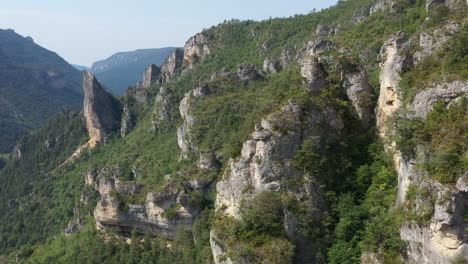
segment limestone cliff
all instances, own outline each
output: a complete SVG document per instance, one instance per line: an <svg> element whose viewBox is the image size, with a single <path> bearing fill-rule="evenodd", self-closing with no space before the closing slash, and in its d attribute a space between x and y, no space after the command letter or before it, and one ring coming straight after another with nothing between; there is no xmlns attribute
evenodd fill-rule
<svg viewBox="0 0 468 264"><path fill-rule="evenodd" d="M405 32L398 32L390 37L384 44L380 52L381 63L380 64L380 95L378 100L377 119L377 126L380 136L384 138L386 131L386 123L388 119L401 105L400 99L398 97L398 83L401 78L401 73L405 71L410 65L411 59L408 53L410 48L409 42Z"/></svg>
<svg viewBox="0 0 468 264"><path fill-rule="evenodd" d="M187 41L184 47L184 60L188 62L188 68L193 68L194 64L202 62L204 58L206 58L209 54L210 56L211 51L208 44L208 40L206 36L202 33L199 33L194 36Z"/></svg>
<svg viewBox="0 0 468 264"><path fill-rule="evenodd" d="M398 152L388 134L389 130L387 120L398 111L405 107L409 111L411 118L424 118L431 111L434 104L442 100L449 104L461 96L468 94L467 83L458 81L447 83L435 83L429 84L422 91L418 93L409 105L404 106L400 100L399 81L402 72L412 64L409 54L409 46L408 41L404 33L400 32L390 37L383 46L381 52L380 94L377 111L377 127L380 135L386 142L386 150L394 152L394 161L398 176L398 185L397 204L405 209L404 214L420 214L425 210L433 209L429 223L423 224L412 221L405 221L401 227L400 232L401 238L409 243L404 255L407 263L449 263L457 258L468 256L468 247L464 236L466 227L463 218L463 213L468 202L468 198L465 187L466 176L459 179L460 184L455 187L444 185L431 179L415 166L425 159L424 150L416 149L416 158L408 157ZM417 51L417 60L434 53L441 44L427 39L428 33L422 32L421 37L421 51ZM412 185L428 192L430 197L408 200L408 191ZM453 30L451 25L447 30ZM442 34L436 30L435 34ZM441 38L440 42L447 41Z"/></svg>
<svg viewBox="0 0 468 264"><path fill-rule="evenodd" d="M305 115L303 109L292 100L288 105L283 106L278 112L269 115L263 119L260 124L256 125L255 130L251 135L252 140L248 140L243 144L241 157L229 160L227 168L221 181L217 182L216 189L217 194L215 206L218 212L239 219L241 205L244 201L252 199L264 191L280 192L285 191L297 199L304 201L310 207L319 208L323 206L320 193L321 189L315 178L305 174L292 166L292 160L299 149L303 140L309 137L316 137L319 142L322 136L338 135L343 127L343 119L332 109L325 109L321 110L311 107L309 114ZM290 239L296 242L297 251L304 263L314 263L312 250L297 232L295 224L295 216L291 214L284 221L284 227ZM226 255L231 250L236 250L229 247L218 238L218 233L223 230L213 229L211 233L211 243L213 255L217 264L233 263ZM286 184L287 179L303 181L303 185L297 188L292 188ZM318 124L326 124L325 127Z"/></svg>
<svg viewBox="0 0 468 264"><path fill-rule="evenodd" d="M90 140L89 141L89 147L93 148L99 145L104 144L107 138L114 128L120 119L120 104L108 93L103 89L93 74L85 70L83 73L84 106L84 114L87 128Z"/></svg>
<svg viewBox="0 0 468 264"><path fill-rule="evenodd" d="M87 173L85 178L86 184L93 186L100 195L100 199L94 211L94 216L98 228L111 229L127 235L134 229L140 233L144 233L149 232L155 235L162 236L169 239L174 239L177 230L182 229L189 229L200 212L200 206L191 201L188 193L195 191L205 192L210 183L209 181L195 181L189 182L181 187L177 184L169 183L163 186L159 192L149 192L144 195L144 199L137 203L130 203L124 200L124 197L141 195L143 191L144 185L136 182L126 182L121 180L122 175L122 171L118 166L114 166L91 170Z"/></svg>

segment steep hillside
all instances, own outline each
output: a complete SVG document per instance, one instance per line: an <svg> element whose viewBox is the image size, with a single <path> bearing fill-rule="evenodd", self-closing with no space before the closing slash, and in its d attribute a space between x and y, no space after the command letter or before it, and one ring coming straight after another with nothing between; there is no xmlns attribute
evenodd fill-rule
<svg viewBox="0 0 468 264"><path fill-rule="evenodd" d="M128 87L138 82L142 81L141 74L149 65L154 64L160 66L175 48L167 47L168 48L150 49L144 49L128 52L119 52L104 60L93 63L91 70L99 79L106 88L117 95L122 95Z"/></svg>
<svg viewBox="0 0 468 264"><path fill-rule="evenodd" d="M61 111L80 108L82 104L82 95L80 73L56 54L39 46L29 37L23 37L17 34L12 30L0 30L0 58L1 62L0 69L0 153L9 153L20 136L26 134L44 124L47 119Z"/></svg>
<svg viewBox="0 0 468 264"><path fill-rule="evenodd" d="M466 20L468 7L465 1L394 1L348 0L320 12L258 22L232 20L205 30L189 39L183 49L175 49L160 68L153 64L143 72L143 82L129 88L119 102L112 99L89 72L84 73L85 108L83 113L59 117L38 133L22 140L31 143L19 146L15 161L10 161L0 170L1 206L0 254L4 262L43 263L341 263L467 263L467 143L466 138L468 90L467 31ZM67 145L43 155L50 138ZM58 131L60 121L69 125Z"/></svg>

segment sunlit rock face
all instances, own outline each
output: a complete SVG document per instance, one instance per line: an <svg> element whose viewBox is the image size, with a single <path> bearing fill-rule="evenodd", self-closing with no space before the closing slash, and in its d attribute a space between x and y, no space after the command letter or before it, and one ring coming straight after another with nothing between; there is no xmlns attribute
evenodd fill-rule
<svg viewBox="0 0 468 264"><path fill-rule="evenodd" d="M92 148L105 143L107 137L112 131L115 126L120 120L120 104L108 93L104 90L91 72L85 70L83 73L84 106L84 115L89 136L89 147Z"/></svg>

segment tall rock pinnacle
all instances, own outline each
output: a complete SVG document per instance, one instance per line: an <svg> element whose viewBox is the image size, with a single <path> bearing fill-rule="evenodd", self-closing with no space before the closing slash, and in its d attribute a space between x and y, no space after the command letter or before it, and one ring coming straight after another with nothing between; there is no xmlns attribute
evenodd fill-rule
<svg viewBox="0 0 468 264"><path fill-rule="evenodd" d="M112 131L117 122L120 120L120 106L119 102L103 89L97 80L91 72L85 70L83 73L84 106L84 113L87 128L90 139L88 143L89 147L93 148L104 143L106 138Z"/></svg>

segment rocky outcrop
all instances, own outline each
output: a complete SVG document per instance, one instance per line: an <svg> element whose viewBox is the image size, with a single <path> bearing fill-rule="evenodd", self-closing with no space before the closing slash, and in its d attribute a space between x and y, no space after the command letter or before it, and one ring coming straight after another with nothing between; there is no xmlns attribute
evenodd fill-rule
<svg viewBox="0 0 468 264"><path fill-rule="evenodd" d="M413 54L414 62L417 63L423 59L434 54L443 47L446 42L455 34L460 30L461 26L458 22L450 22L440 28L429 30L422 31L419 35L419 45L420 49Z"/></svg>
<svg viewBox="0 0 468 264"><path fill-rule="evenodd" d="M161 124L166 121L170 120L170 111L171 111L169 98L170 96L169 90L165 87L164 86L159 88L159 91L155 99L153 114L152 121L152 129L154 132L161 131Z"/></svg>
<svg viewBox="0 0 468 264"><path fill-rule="evenodd" d="M240 64L239 66L238 64L238 69L237 74L238 72L238 77L242 80L248 82L262 78L261 77L261 76L257 69L255 65L251 64Z"/></svg>
<svg viewBox="0 0 468 264"><path fill-rule="evenodd" d="M429 87L417 94L410 105L407 107L411 110L410 112L416 117L425 118L432 109L433 105L438 102L443 101L448 105L459 98L468 94L468 81L453 81L455 82L432 84L428 85Z"/></svg>
<svg viewBox="0 0 468 264"><path fill-rule="evenodd" d="M161 236L170 239L174 238L177 230L182 229L189 229L200 212L200 205L191 202L189 193L194 192L205 192L210 183L206 181L195 181L182 185L169 183L162 187L160 192L151 192L147 193L144 200L139 203L131 204L121 198L139 194L142 192L143 185L135 182L124 182L120 180L121 172L119 167L110 167L92 171L86 177L94 177L94 188L99 192L101 197L94 211L94 217L98 228L109 229L115 230L122 234L127 235L133 230L142 233L150 232L155 235Z"/></svg>
<svg viewBox="0 0 468 264"><path fill-rule="evenodd" d="M290 64L294 62L297 53L296 49L290 46L285 46L282 51L281 56L281 64L283 68L285 68Z"/></svg>
<svg viewBox="0 0 468 264"><path fill-rule="evenodd" d="M375 4L370 8L370 14L383 10L388 7L389 7L390 11L392 11L396 9L397 5L396 1L390 0L377 0Z"/></svg>
<svg viewBox="0 0 468 264"><path fill-rule="evenodd" d="M312 108L310 114L306 116L303 109L293 101L277 112L267 116L256 126L255 131L251 135L252 139L244 142L240 158L230 159L226 170L221 181L216 184L217 195L215 205L217 212L237 219L241 217L240 208L243 201L254 198L263 191L270 191L275 192L283 190L290 194L297 199L306 200L306 204L320 208L321 204L320 186L313 177L306 175L292 166L292 160L299 149L304 139L313 136L319 141L321 137L326 134L329 136L338 134L344 126L342 121L338 114L331 109L324 109L320 110ZM230 250L218 237L218 230L213 229L211 233L211 240L212 252L216 263L220 264L231 263L230 259L225 254ZM307 250L311 252L310 248L304 248L296 231L295 220L293 214L286 214L290 216L284 219L285 229L290 239L296 242L296 249L299 255L305 256ZM304 184L297 188L289 188L285 176L289 180L300 180ZM327 129L317 124L327 124Z"/></svg>
<svg viewBox="0 0 468 264"><path fill-rule="evenodd" d="M361 8L356 10L350 20L350 23L353 24L358 24L365 20L370 14L370 8Z"/></svg>
<svg viewBox="0 0 468 264"><path fill-rule="evenodd" d="M22 158L24 150L23 152L24 145L23 147L23 143L24 144L22 140L19 140L15 145L13 151L13 155L12 155L15 160L20 160Z"/></svg>
<svg viewBox="0 0 468 264"><path fill-rule="evenodd" d="M302 76L306 78L307 82L307 85L310 90L317 91L321 89L327 85L327 78L328 74L325 70L321 60L322 60L321 54L328 51L334 47L334 45L332 42L324 40L316 40L308 42L302 50L297 55L301 71Z"/></svg>
<svg viewBox="0 0 468 264"><path fill-rule="evenodd" d="M265 59L263 65L263 71L268 74L273 74L278 73L280 68L280 64L278 60Z"/></svg>
<svg viewBox="0 0 468 264"><path fill-rule="evenodd" d="M209 47L208 45L208 41L204 34L203 33L199 33L194 36L187 41L184 47L184 60L188 62L188 68L192 68L195 63L199 63L203 61L204 58L208 56L211 52Z"/></svg>
<svg viewBox="0 0 468 264"><path fill-rule="evenodd" d="M149 104L151 100L150 95L148 91L144 86L142 82L138 82L135 86L130 86L125 92L125 97L130 98L128 99L133 100L137 103L145 105Z"/></svg>
<svg viewBox="0 0 468 264"><path fill-rule="evenodd" d="M207 150L201 150L200 153L199 161L197 162L197 166L201 169L215 169L219 167L221 165L220 164L216 155L216 154L211 151Z"/></svg>
<svg viewBox="0 0 468 264"><path fill-rule="evenodd" d="M123 112L122 117L120 133L121 131L121 137L125 137L127 135L133 130L133 120L132 116L130 112L129 106L126 103L123 108Z"/></svg>
<svg viewBox="0 0 468 264"><path fill-rule="evenodd" d="M316 35L321 36L327 36L329 34L329 30L328 27L325 26L321 24L318 24L316 28Z"/></svg>
<svg viewBox="0 0 468 264"><path fill-rule="evenodd" d="M142 86L145 90L146 89L150 88L153 83L157 82L158 79L161 73L161 71L155 64L151 64L145 71L143 74L143 79Z"/></svg>
<svg viewBox="0 0 468 264"><path fill-rule="evenodd" d="M84 223L83 219L79 218L74 219L76 220L71 220L68 224L66 229L64 230L64 234L67 236L69 236L83 229L84 225Z"/></svg>
<svg viewBox="0 0 468 264"><path fill-rule="evenodd" d="M390 151L396 151L393 157L398 177L397 205L405 210L404 215L420 215L428 212L432 213L430 220L424 223L417 223L411 220L403 223L400 230L401 239L408 241L408 245L403 255L407 263L449 263L460 257L467 256L468 251L464 235L465 224L463 220L463 213L468 203L468 193L460 189L443 185L434 180L430 180L422 171L416 169L416 164L425 158L422 150L416 149L416 158L405 157L395 149L395 145L386 134L386 122L397 110L401 109L402 105L398 97L398 83L403 72L412 66L412 59L408 54L410 48L408 40L403 32L392 35L384 44L381 50L380 94L377 111L377 126L379 134L386 142L386 149ZM462 94L466 94L466 82L455 81L451 83L445 83L433 84L416 95L414 99L406 108L412 117L424 118L431 110L433 105L440 100L444 100L448 103L457 98ZM425 190L428 197L408 197L408 190L410 186ZM419 56L426 56L433 52L423 48ZM422 46L434 48L433 44L428 44Z"/></svg>
<svg viewBox="0 0 468 264"><path fill-rule="evenodd" d="M378 101L377 118L377 128L380 136L385 138L386 128L386 122L390 116L392 116L401 104L400 100L398 97L398 84L401 78L401 74L412 65L411 58L408 54L410 47L408 40L404 32L399 32L392 35L384 44L380 52L380 60L381 58L380 66L381 70L380 75L380 93Z"/></svg>
<svg viewBox="0 0 468 264"><path fill-rule="evenodd" d="M437 182L430 180L423 180L419 182L416 179L416 183L419 187L430 191L433 201L428 201L417 199L412 214L418 214L417 210L429 206L433 206L433 214L428 225L422 225L412 221L404 223L400 230L400 237L408 242L407 252L406 256L409 263L432 263L437 264L450 263L458 259L463 259L468 260L468 244L466 243L465 230L467 226L464 222L464 212L468 204L468 193L460 189L444 186Z"/></svg>
<svg viewBox="0 0 468 264"><path fill-rule="evenodd" d="M190 113L190 101L193 96L193 91L189 91L191 92L186 93L179 105L179 111L181 116L183 120L183 124L177 129L177 138L178 144L181 150L181 159L187 159L189 153L197 151L197 147L192 143L191 136L190 132L196 121L195 117Z"/></svg>
<svg viewBox="0 0 468 264"><path fill-rule="evenodd" d="M366 70L362 67L357 67L359 68L354 71L344 74L343 86L348 97L352 104L354 109L362 123L363 127L368 128L371 124L373 112L373 103L374 92L369 84Z"/></svg>
<svg viewBox="0 0 468 264"><path fill-rule="evenodd" d="M165 62L161 67L161 72L160 77L157 84L161 85L165 84L173 79L181 68L184 60L184 50L182 49L177 49L173 52L172 52Z"/></svg>
<svg viewBox="0 0 468 264"><path fill-rule="evenodd" d="M464 0L427 0L425 7L426 11L429 15L430 17L430 11L439 6L443 4L452 11L457 10L455 9L464 8L462 7L468 3Z"/></svg>
<svg viewBox="0 0 468 264"><path fill-rule="evenodd" d="M120 104L108 93L103 89L93 74L88 71L84 70L83 73L84 107L84 115L89 136L89 140L88 144L90 148L94 148L94 147L105 143L108 136L113 130L120 120Z"/></svg>

